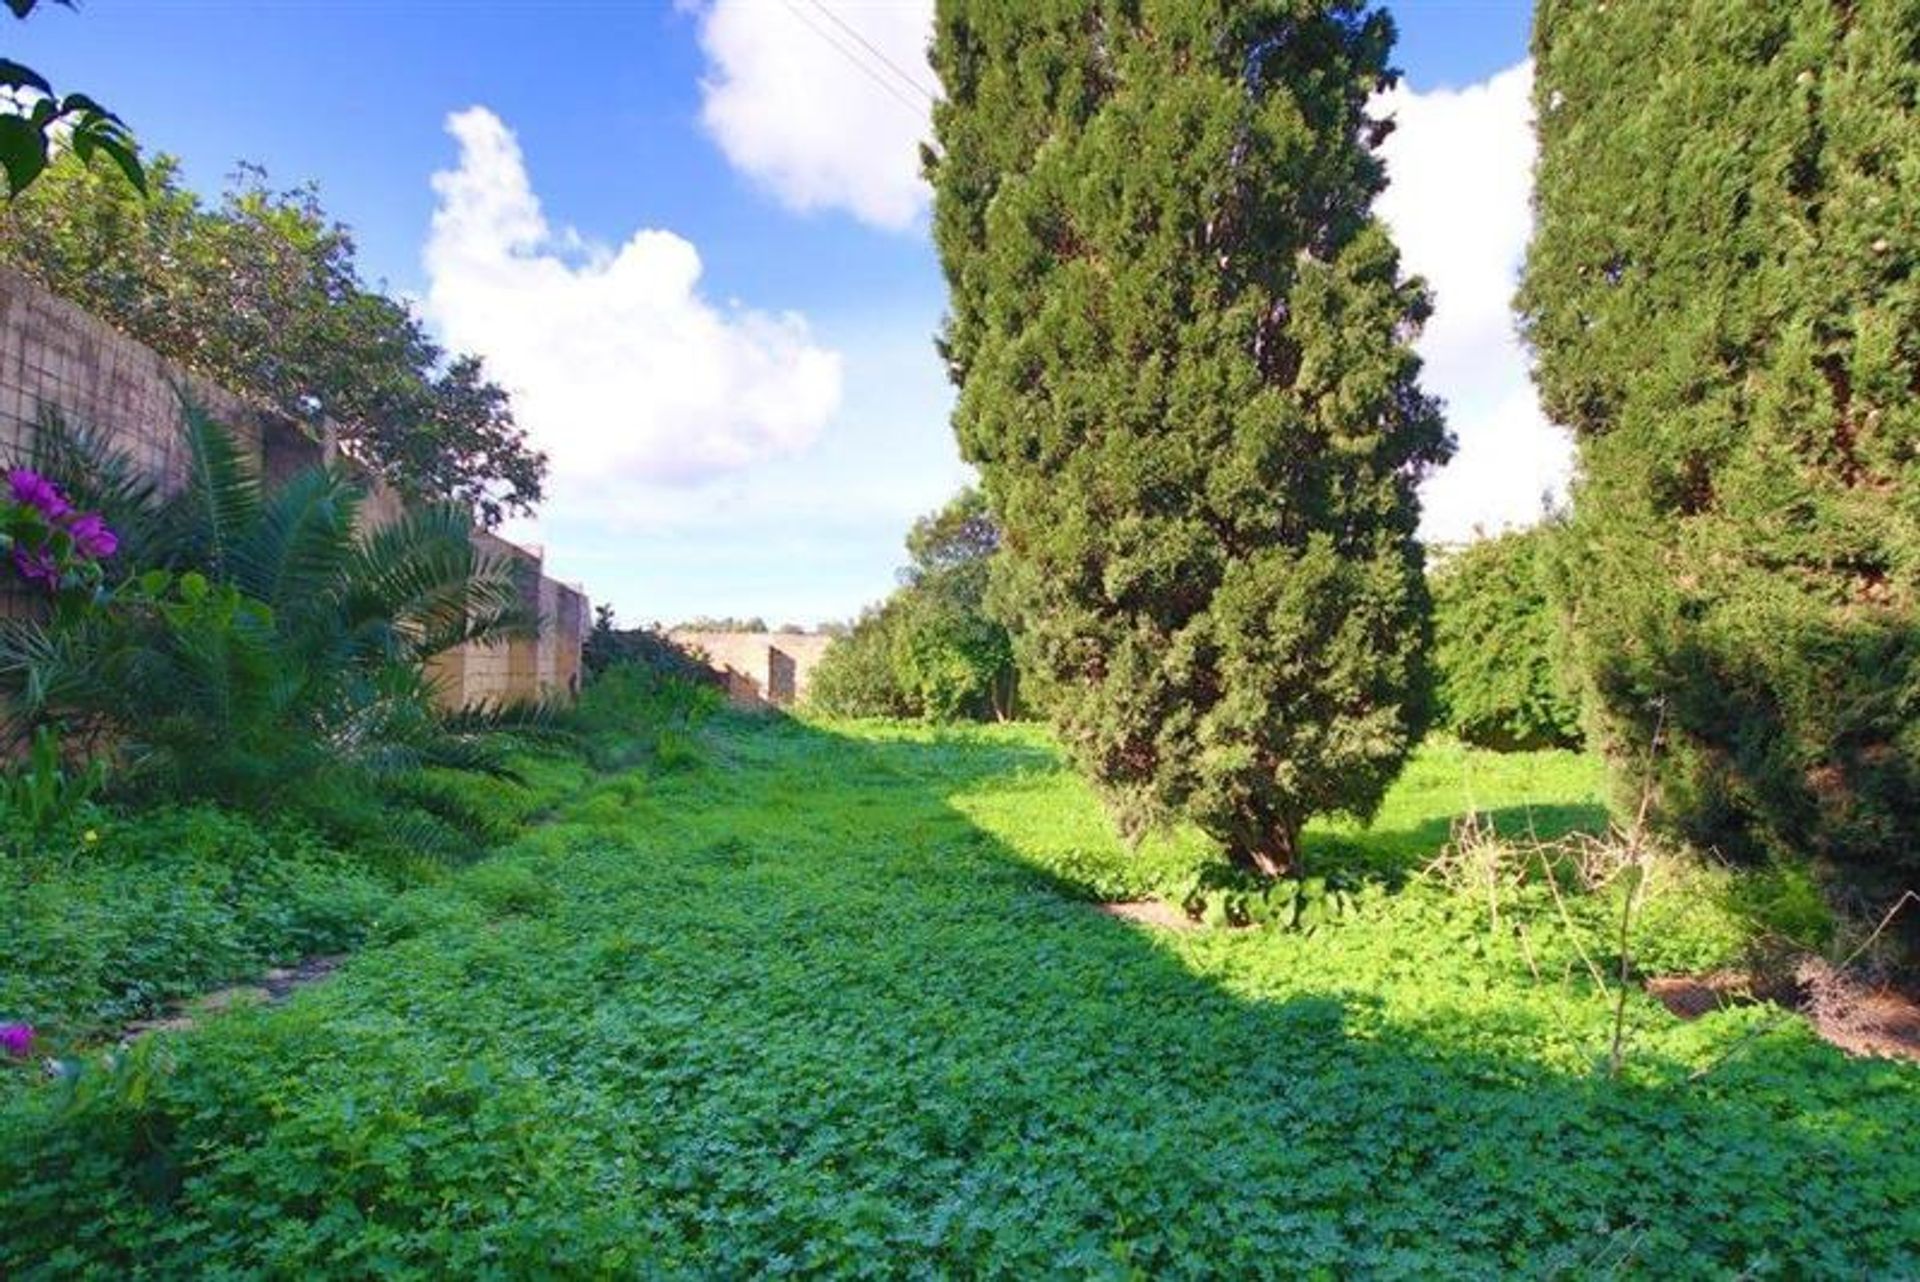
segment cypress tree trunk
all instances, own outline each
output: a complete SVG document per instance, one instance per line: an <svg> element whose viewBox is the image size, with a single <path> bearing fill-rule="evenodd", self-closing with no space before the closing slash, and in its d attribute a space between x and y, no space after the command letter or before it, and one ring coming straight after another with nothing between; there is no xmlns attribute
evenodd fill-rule
<svg viewBox="0 0 1920 1282"><path fill-rule="evenodd" d="M1521 300L1546 410L1576 434L1582 468L1558 591L1572 618L1595 724L1629 789L1655 755L1659 819L1688 838L1727 854L1806 853L1908 878L1920 867L1920 151L1920 4L1912 0L1638 0L1608 5L1546 0L1536 20L1537 224Z"/></svg>
<svg viewBox="0 0 1920 1282"><path fill-rule="evenodd" d="M1373 149L1388 127L1367 117L1369 96L1390 81L1391 21L1351 0L1055 0L940 0L934 58L947 92L936 112L935 229L953 303L942 346L961 391L954 421L965 456L978 466L1005 537L1003 597L1019 622L1015 644L1062 739L1131 833L1184 814L1265 872L1293 867L1298 825L1274 825L1271 815L1370 814L1427 722L1428 604L1416 528L1416 484L1451 448L1436 404L1419 391L1410 343L1428 307L1370 208L1384 175Z"/></svg>
<svg viewBox="0 0 1920 1282"><path fill-rule="evenodd" d="M1283 821L1277 821L1262 829L1249 828L1236 835L1227 845L1228 858L1238 867L1268 879L1300 875L1304 870L1299 828Z"/></svg>

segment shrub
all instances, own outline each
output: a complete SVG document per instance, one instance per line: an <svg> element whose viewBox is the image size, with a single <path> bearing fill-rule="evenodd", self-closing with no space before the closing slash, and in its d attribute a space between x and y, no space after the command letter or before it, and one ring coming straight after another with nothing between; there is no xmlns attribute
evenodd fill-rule
<svg viewBox="0 0 1920 1282"><path fill-rule="evenodd" d="M898 623L891 638L890 656L897 684L907 703L923 718L934 721L1004 717L1009 711L1013 659L1008 631L980 610L937 596L922 586L903 590Z"/></svg>
<svg viewBox="0 0 1920 1282"><path fill-rule="evenodd" d="M1767 852L1841 863L1869 880L1912 880L1920 870L1920 507L1910 500L1920 491L1920 244L1910 232L1920 211L1920 115L1915 100L1911 4L1775 0L1594 5L1543 2L1536 27L1537 219L1521 302L1546 413L1575 433L1581 467L1560 587L1573 621L1578 667L1596 705L1598 742L1624 768L1637 770L1658 738L1658 818L1695 844L1750 858Z"/></svg>
<svg viewBox="0 0 1920 1282"><path fill-rule="evenodd" d="M1016 711L1017 687L1012 644L1007 628L987 607L989 575L999 553L999 533L980 491L970 486L937 511L917 520L906 539L910 562L901 572L901 585L883 605L869 611L829 648L813 678L809 693L811 704L830 715L850 717L912 716L934 721L1006 719Z"/></svg>
<svg viewBox="0 0 1920 1282"><path fill-rule="evenodd" d="M0 771L0 839L39 837L57 825L74 821L86 814L106 779L105 763L95 760L76 766L67 761L52 726L36 727L24 758Z"/></svg>
<svg viewBox="0 0 1920 1282"><path fill-rule="evenodd" d="M189 483L177 494L162 496L130 460L95 436L47 423L36 446L37 462L79 502L100 511L121 538L108 586L79 607L0 623L0 688L6 692L5 722L17 739L48 725L64 726L118 756L114 784L123 795L208 798L235 805L308 807L315 799L430 766L497 769L504 727L530 728L538 718L447 716L438 710L424 664L459 644L523 635L536 625L523 608L513 565L475 550L468 515L451 505L417 507L375 530L362 529L366 492L360 481L332 467L310 467L268 491L230 433L187 404L181 422Z"/></svg>
<svg viewBox="0 0 1920 1282"><path fill-rule="evenodd" d="M812 675L808 692L809 705L826 715L850 718L916 716L920 710L901 683L894 661L898 612L890 605L867 610L848 632L827 647Z"/></svg>
<svg viewBox="0 0 1920 1282"><path fill-rule="evenodd" d="M582 661L590 678L596 678L617 664L648 668L663 676L690 683L715 683L715 675L701 657L675 641L658 627L618 629L612 606L596 606L594 625L583 646Z"/></svg>
<svg viewBox="0 0 1920 1282"><path fill-rule="evenodd" d="M692 729L722 706L724 696L708 679L690 683L644 663L617 663L586 687L576 704L559 717L559 724L578 737L592 763L602 769L617 769L650 760L665 765L685 758L693 751L688 736Z"/></svg>
<svg viewBox="0 0 1920 1282"><path fill-rule="evenodd" d="M1560 670L1561 624L1548 595L1548 565L1554 528L1545 526L1478 540L1445 556L1429 573L1434 605L1434 663L1438 722L1466 743L1507 751L1578 745L1580 740L1578 704Z"/></svg>

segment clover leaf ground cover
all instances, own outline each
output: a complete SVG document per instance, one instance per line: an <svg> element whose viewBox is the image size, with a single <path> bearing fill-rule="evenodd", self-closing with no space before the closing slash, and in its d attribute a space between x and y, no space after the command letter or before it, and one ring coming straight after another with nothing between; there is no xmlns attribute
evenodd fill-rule
<svg viewBox="0 0 1920 1282"><path fill-rule="evenodd" d="M373 944L331 980L272 1010L242 1011L139 1049L71 1087L28 1091L0 1119L0 1274L183 1276L1463 1276L1633 1273L1673 1276L1901 1276L1920 1270L1920 1080L1911 1066L1846 1059L1792 1022L1750 1038L1765 1016L1736 1009L1682 1025L1637 996L1629 1005L1630 1056L1620 1081L1598 1074L1612 1006L1582 981L1537 981L1463 897L1404 874L1411 834L1441 822L1451 748L1422 762L1377 824L1379 878L1356 919L1321 931L1151 931L1099 913L1087 897L1143 887L1206 851L1181 835L1149 847L1134 885L1095 808L1036 731L833 726L719 717L672 760L605 778L490 861L390 904ZM1545 759L1536 780L1480 778L1478 804L1592 807L1592 779L1575 762ZM1329 865L1374 839L1347 829L1309 843Z"/></svg>

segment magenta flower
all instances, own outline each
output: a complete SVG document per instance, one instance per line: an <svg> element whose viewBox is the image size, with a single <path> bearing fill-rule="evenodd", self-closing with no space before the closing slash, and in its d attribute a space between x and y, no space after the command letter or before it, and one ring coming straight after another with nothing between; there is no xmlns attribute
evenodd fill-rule
<svg viewBox="0 0 1920 1282"><path fill-rule="evenodd" d="M51 591L58 590L61 580L61 569L51 553L43 549L31 549L24 546L16 546L13 552L13 560L17 573L26 581L39 584Z"/></svg>
<svg viewBox="0 0 1920 1282"><path fill-rule="evenodd" d="M34 1029L30 1024L16 1022L0 1024L0 1048L13 1058L25 1058L31 1054L35 1035Z"/></svg>
<svg viewBox="0 0 1920 1282"><path fill-rule="evenodd" d="M15 502L38 509L51 522L66 516L73 508L57 485L47 478L29 469L11 469L6 475Z"/></svg>
<svg viewBox="0 0 1920 1282"><path fill-rule="evenodd" d="M95 560L101 560L113 555L118 545L117 535L109 528L100 514L90 512L79 515L68 524L67 529L74 541L76 549L82 556Z"/></svg>

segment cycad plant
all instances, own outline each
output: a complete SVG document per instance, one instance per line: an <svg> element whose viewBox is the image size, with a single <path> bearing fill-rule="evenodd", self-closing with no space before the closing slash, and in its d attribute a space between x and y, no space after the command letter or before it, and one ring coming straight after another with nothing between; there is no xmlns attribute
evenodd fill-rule
<svg viewBox="0 0 1920 1282"><path fill-rule="evenodd" d="M383 525L371 525L365 482L340 466L312 465L269 488L229 431L183 398L184 486L166 492L103 436L47 419L37 435L32 466L79 504L100 513L120 539L104 585L82 606L0 624L0 681L7 732L22 739L48 723L114 761L120 789L254 806L289 803L306 809L318 795L365 793L368 784L410 775L429 765L500 770L500 726L532 719L500 712L449 714L437 708L427 666L432 657L468 641L495 642L531 634L538 622L523 606L514 563L475 548L468 513L452 505L415 507Z"/></svg>

